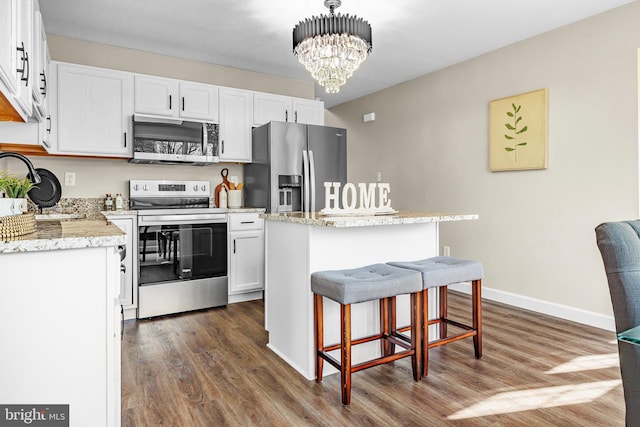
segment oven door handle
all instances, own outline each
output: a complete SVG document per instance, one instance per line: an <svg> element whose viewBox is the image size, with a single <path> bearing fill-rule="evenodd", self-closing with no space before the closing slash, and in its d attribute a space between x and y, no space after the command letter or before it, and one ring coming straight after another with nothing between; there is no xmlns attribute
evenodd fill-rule
<svg viewBox="0 0 640 427"><path fill-rule="evenodd" d="M147 217L143 216L139 216L138 221L139 225L149 226L160 225L170 225L193 224L224 223L228 222L225 214L216 215L204 214L184 214L182 215L155 215Z"/></svg>

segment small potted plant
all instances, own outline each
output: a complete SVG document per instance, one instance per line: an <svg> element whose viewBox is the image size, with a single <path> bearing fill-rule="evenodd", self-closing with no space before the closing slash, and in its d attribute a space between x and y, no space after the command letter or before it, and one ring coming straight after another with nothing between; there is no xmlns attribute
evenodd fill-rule
<svg viewBox="0 0 640 427"><path fill-rule="evenodd" d="M34 185L28 178L20 178L14 175L9 174L6 170L0 173L0 193L4 194L0 200L0 216L17 215L27 211L27 194Z"/></svg>

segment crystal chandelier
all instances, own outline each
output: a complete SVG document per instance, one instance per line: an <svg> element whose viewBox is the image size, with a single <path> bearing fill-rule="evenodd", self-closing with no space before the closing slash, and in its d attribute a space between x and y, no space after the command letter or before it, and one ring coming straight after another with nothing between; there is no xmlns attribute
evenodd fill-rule
<svg viewBox="0 0 640 427"><path fill-rule="evenodd" d="M300 62L325 89L327 93L338 93L340 88L366 58L372 49L371 27L368 22L354 16L334 14L334 10L341 5L341 0L325 0L323 4L331 10L328 16L322 15L301 21L293 28L293 41L294 53Z"/></svg>

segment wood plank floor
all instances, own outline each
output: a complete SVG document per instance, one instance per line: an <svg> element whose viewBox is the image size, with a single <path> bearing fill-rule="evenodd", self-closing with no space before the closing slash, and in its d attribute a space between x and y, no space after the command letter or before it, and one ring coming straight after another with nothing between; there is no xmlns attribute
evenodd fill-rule
<svg viewBox="0 0 640 427"><path fill-rule="evenodd" d="M429 376L417 384L412 380L410 360L406 359L353 374L351 406L341 406L339 375L326 376L321 384L306 380L267 348L267 334L263 328L263 301L251 301L222 308L126 323L122 355L122 426L129 426L393 426L624 426L624 406L614 333L581 325L491 302L484 301L484 354L481 360L474 359L471 339L464 340L431 350ZM459 313L462 320L468 321L470 297L452 293L450 299L450 314Z"/></svg>

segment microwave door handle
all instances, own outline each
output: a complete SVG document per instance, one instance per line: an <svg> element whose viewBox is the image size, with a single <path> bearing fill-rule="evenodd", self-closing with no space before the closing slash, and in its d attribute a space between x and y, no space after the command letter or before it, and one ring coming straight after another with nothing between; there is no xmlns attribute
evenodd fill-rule
<svg viewBox="0 0 640 427"><path fill-rule="evenodd" d="M303 212L309 212L309 169L308 154L307 150L303 150L303 172L304 190L303 188L304 195L304 199Z"/></svg>
<svg viewBox="0 0 640 427"><path fill-rule="evenodd" d="M203 134L202 141L202 155L206 156L207 154L208 135L207 128L207 124L203 122L202 127Z"/></svg>
<svg viewBox="0 0 640 427"><path fill-rule="evenodd" d="M309 164L310 186L310 193L311 199L310 212L315 212L316 191L315 174L315 164L314 160L313 151L309 150Z"/></svg>

